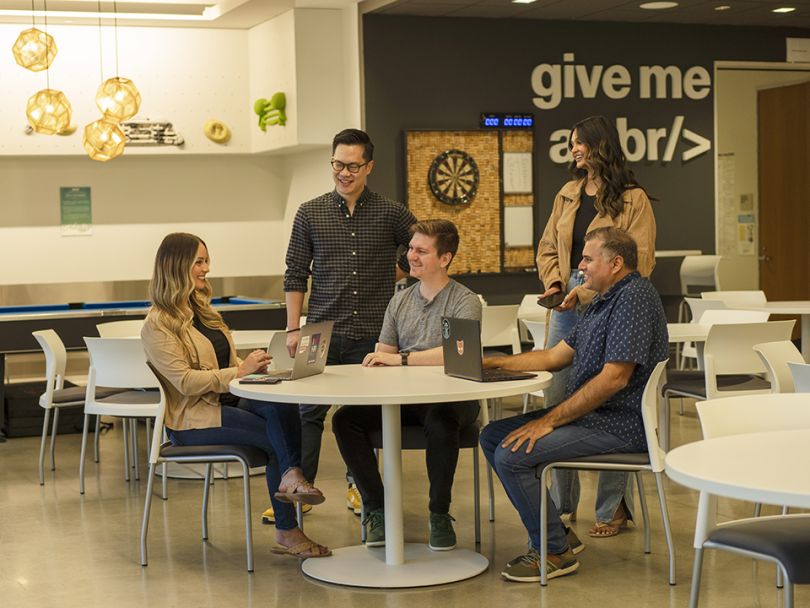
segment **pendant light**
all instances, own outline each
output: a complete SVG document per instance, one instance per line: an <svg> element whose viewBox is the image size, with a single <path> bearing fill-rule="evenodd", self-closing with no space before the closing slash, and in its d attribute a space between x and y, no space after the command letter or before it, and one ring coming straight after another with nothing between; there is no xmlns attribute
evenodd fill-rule
<svg viewBox="0 0 810 608"><path fill-rule="evenodd" d="M20 66L35 72L41 71L50 67L58 51L55 40L46 32L33 27L20 33L12 48L12 51L16 61Z"/></svg>
<svg viewBox="0 0 810 608"><path fill-rule="evenodd" d="M137 114L141 101L141 97L134 83L130 79L119 77L118 55L117 2L113 0L113 7L115 16L114 23L116 76L103 82L99 88L96 97L96 105L106 118L121 121L127 120Z"/></svg>
<svg viewBox="0 0 810 608"><path fill-rule="evenodd" d="M106 118L101 118L85 127L83 141L84 148L92 160L103 162L111 160L119 156L124 152L126 137L117 122Z"/></svg>
<svg viewBox="0 0 810 608"><path fill-rule="evenodd" d="M47 44L48 39L53 43L53 39L47 34L47 0L44 1L45 14L45 31L40 33L45 34L42 39L45 43L45 61L43 65L46 73L46 89L38 91L27 100L26 115L29 123L37 133L52 135L65 131L70 128L71 114L71 105L64 93L50 88L49 73L49 67L56 52L55 44L51 44L53 53L49 55ZM23 45L23 49L27 46Z"/></svg>

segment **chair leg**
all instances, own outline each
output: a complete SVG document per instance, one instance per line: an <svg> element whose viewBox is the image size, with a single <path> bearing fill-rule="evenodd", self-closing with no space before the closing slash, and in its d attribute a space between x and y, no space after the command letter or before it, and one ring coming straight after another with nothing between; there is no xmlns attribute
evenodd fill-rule
<svg viewBox="0 0 810 608"><path fill-rule="evenodd" d="M135 476L135 480L140 480L139 454L139 450L137 437L138 433L138 420L134 418L130 420L131 437L132 455Z"/></svg>
<svg viewBox="0 0 810 608"><path fill-rule="evenodd" d="M38 465L39 477L39 484L44 486L44 461L45 447L49 428L50 408L45 409L42 431Z"/></svg>
<svg viewBox="0 0 810 608"><path fill-rule="evenodd" d="M480 491L479 468L479 452L477 444L473 449L473 470L474 477L473 482L474 486L473 490L474 496L475 540L476 545L481 545L481 526L480 521L481 517L480 508Z"/></svg>
<svg viewBox="0 0 810 608"><path fill-rule="evenodd" d="M101 416L96 414L95 419L94 447L94 462L99 463L99 449L101 422Z"/></svg>
<svg viewBox="0 0 810 608"><path fill-rule="evenodd" d="M122 421L123 446L124 450L124 477L125 481L130 482L130 476L129 469L130 471L129 444L128 419L121 419Z"/></svg>
<svg viewBox="0 0 810 608"><path fill-rule="evenodd" d="M692 584L690 594L690 599L689 608L697 608L698 604L703 555L703 548L696 548L695 551L692 579Z"/></svg>
<svg viewBox="0 0 810 608"><path fill-rule="evenodd" d="M167 463L163 461L162 466L161 497L164 501L168 499L167 491Z"/></svg>
<svg viewBox="0 0 810 608"><path fill-rule="evenodd" d="M253 544L252 531L251 508L250 479L250 470L248 464L244 461L240 461L242 469L244 501L245 523L247 563L247 568L248 572L254 572L254 567Z"/></svg>
<svg viewBox="0 0 810 608"><path fill-rule="evenodd" d="M360 520L361 540L361 544L365 544L366 540L366 528L364 523L365 521L366 515L364 506L361 500L361 513Z"/></svg>
<svg viewBox="0 0 810 608"><path fill-rule="evenodd" d="M669 451L671 442L670 437L671 432L670 429L670 400L669 395L665 394L660 397L661 401L660 405L659 424L659 442L665 453Z"/></svg>
<svg viewBox="0 0 810 608"><path fill-rule="evenodd" d="M50 443L50 451L51 471L55 471L55 441L58 429L58 423L60 411L59 408L54 408L54 413L51 436Z"/></svg>
<svg viewBox="0 0 810 608"><path fill-rule="evenodd" d="M644 551L647 555L651 552L650 531L649 516L641 473L638 471L634 473L636 480L639 496L639 501L641 506L644 529Z"/></svg>
<svg viewBox="0 0 810 608"><path fill-rule="evenodd" d="M523 396L523 414L527 413L529 408L530 394L528 393L524 393Z"/></svg>
<svg viewBox="0 0 810 608"><path fill-rule="evenodd" d="M147 463L151 455L151 435L152 437L151 428L151 418L147 417L145 420L146 436L146 443Z"/></svg>
<svg viewBox="0 0 810 608"><path fill-rule="evenodd" d="M87 437L89 429L89 415L85 413L84 420L80 456L79 479L79 486L80 494L85 494L85 460Z"/></svg>
<svg viewBox="0 0 810 608"><path fill-rule="evenodd" d="M655 477L659 502L669 557L669 585L676 585L675 572L675 554L669 515L664 488L664 478L662 472L655 472Z"/></svg>
<svg viewBox="0 0 810 608"><path fill-rule="evenodd" d="M300 501L296 501L295 505L296 511L296 519L299 528L302 532L304 528L303 511L303 505Z"/></svg>
<svg viewBox="0 0 810 608"><path fill-rule="evenodd" d="M147 537L149 520L151 508L152 494L155 471L155 465L150 463L147 487L140 536L140 557L142 566L147 566Z"/></svg>
<svg viewBox="0 0 810 608"><path fill-rule="evenodd" d="M203 493L201 517L202 529L202 540L208 540L208 505L210 489L210 480L212 473L212 463L206 463L203 484Z"/></svg>
<svg viewBox="0 0 810 608"><path fill-rule="evenodd" d="M777 565L776 572L776 588L781 588L785 587L782 574L782 568ZM781 515L783 516L787 515L789 511L789 507L786 505L781 508Z"/></svg>
<svg viewBox="0 0 810 608"><path fill-rule="evenodd" d="M682 416L684 415L684 397L681 397L679 400L679 415Z"/></svg>
<svg viewBox="0 0 810 608"><path fill-rule="evenodd" d="M487 478L488 489L489 509L489 515L488 520L492 523L495 519L494 494L493 472L491 466L488 461L486 466Z"/></svg>
<svg viewBox="0 0 810 608"><path fill-rule="evenodd" d="M553 467L549 466L543 469L539 486L540 496L540 570L541 578L540 582L541 586L547 586L548 582L547 577L547 571L545 565L548 559L547 532L547 522L548 518L547 511L548 506L547 503L549 493L547 490L549 483L549 477Z"/></svg>
<svg viewBox="0 0 810 608"><path fill-rule="evenodd" d="M785 575L785 583L783 593L783 604L784 608L793 608L794 604L794 590L792 582L787 579L786 572Z"/></svg>

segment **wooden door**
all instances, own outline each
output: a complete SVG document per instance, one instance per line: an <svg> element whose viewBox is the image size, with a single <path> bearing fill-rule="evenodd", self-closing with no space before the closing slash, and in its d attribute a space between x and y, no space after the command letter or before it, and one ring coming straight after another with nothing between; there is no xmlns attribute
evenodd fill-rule
<svg viewBox="0 0 810 608"><path fill-rule="evenodd" d="M759 240L759 266L760 286L769 300L810 300L810 82L758 91Z"/></svg>

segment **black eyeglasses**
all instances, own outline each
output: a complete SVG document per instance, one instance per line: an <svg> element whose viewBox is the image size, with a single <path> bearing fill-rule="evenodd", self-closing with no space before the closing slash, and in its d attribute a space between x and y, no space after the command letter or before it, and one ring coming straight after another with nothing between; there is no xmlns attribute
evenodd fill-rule
<svg viewBox="0 0 810 608"><path fill-rule="evenodd" d="M346 169L353 174L357 174L362 167L368 165L368 162L360 164L356 163L348 163L348 164L332 159L330 163L332 167L335 172L339 173Z"/></svg>

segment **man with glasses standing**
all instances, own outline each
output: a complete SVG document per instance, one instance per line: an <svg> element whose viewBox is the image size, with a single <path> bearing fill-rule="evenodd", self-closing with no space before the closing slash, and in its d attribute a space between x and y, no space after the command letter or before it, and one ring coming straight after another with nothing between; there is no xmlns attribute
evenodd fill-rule
<svg viewBox="0 0 810 608"><path fill-rule="evenodd" d="M417 220L406 207L368 189L366 182L374 166L373 155L374 146L366 132L355 129L344 129L333 138L331 166L335 190L302 204L295 217L286 257L287 270L284 276L287 317L287 345L292 356L298 346L300 331L299 321L310 274L312 282L307 315L307 323L331 320L335 323L327 361L328 365L362 363L365 355L373 351L382 326L384 314L398 279L406 277L409 269L404 255L410 240L410 228ZM305 477L312 483L317 473L324 419L330 406L302 405L302 466ZM360 515L359 492L350 486L347 506Z"/></svg>

